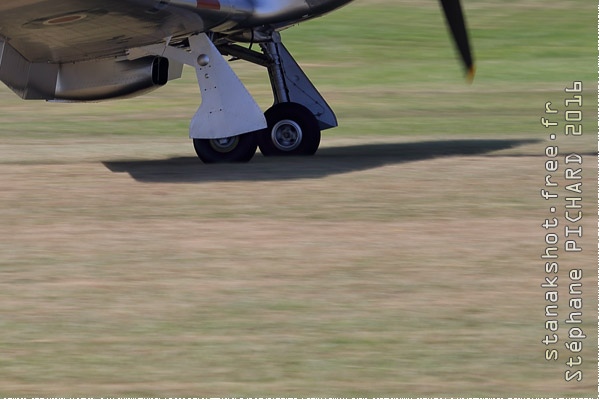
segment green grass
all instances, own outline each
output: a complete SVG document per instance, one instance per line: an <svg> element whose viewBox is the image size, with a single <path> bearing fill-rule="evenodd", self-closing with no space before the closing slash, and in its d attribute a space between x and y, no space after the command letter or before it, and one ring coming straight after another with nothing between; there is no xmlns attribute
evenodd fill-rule
<svg viewBox="0 0 600 400"><path fill-rule="evenodd" d="M471 87L462 81L463 73L437 7L421 2L373 3L360 1L324 19L303 25L286 33L287 43L303 62L326 66L308 68L330 96L339 113L344 134L362 133L366 130L393 135L452 134L473 136L512 135L535 131L541 102L562 96L562 90L574 80L583 80L588 94L586 105L589 132L596 132L597 54L596 15L594 7L583 1L537 3L533 2L501 3L470 1L465 4L477 68L477 76ZM323 62L331 58L335 66Z"/></svg>
<svg viewBox="0 0 600 400"><path fill-rule="evenodd" d="M285 43L339 115L340 128L327 133L346 136L370 134L404 136L436 135L479 136L515 136L528 132L539 135L537 116L548 99L559 101L564 88L575 80L583 80L586 94L585 110L587 131L597 132L597 82L596 9L587 1L515 2L510 5L483 1L467 1L465 5L477 67L476 81L470 86L463 81L463 73L437 4L412 1L390 2L359 1L319 19L301 24L282 33ZM184 77L149 95L135 99L95 104L57 104L21 103L5 89L0 93L3 104L3 135L10 137L23 135L40 137L70 135L137 135L186 137L188 122L198 106L198 93L193 72L187 68ZM264 109L272 102L265 70L240 61L233 64Z"/></svg>

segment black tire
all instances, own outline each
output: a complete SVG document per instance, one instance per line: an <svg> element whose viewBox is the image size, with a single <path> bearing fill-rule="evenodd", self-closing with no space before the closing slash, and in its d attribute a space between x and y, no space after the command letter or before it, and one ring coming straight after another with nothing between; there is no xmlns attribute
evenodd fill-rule
<svg viewBox="0 0 600 400"><path fill-rule="evenodd" d="M222 139L193 139L194 147L198 156L203 162L208 164L217 163L242 163L250 161L256 152L257 146L255 134L249 133Z"/></svg>
<svg viewBox="0 0 600 400"><path fill-rule="evenodd" d="M258 145L261 151L264 156L303 155L314 155L319 147L321 137L321 133L318 121L311 111L302 105L290 102L288 103L280 103L275 105L265 112L265 116L268 125L267 129L256 133Z"/></svg>

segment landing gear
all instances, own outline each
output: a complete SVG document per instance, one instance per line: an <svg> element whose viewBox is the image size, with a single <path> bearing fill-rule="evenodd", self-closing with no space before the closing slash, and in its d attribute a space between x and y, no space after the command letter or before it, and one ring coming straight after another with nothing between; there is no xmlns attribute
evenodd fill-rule
<svg viewBox="0 0 600 400"><path fill-rule="evenodd" d="M255 134L261 151L264 156L303 155L314 155L319 147L321 135L318 121L311 111L299 104L295 103L279 103L265 112L268 128Z"/></svg>
<svg viewBox="0 0 600 400"><path fill-rule="evenodd" d="M278 32L267 29L257 29L243 32L237 37L210 32L189 36L184 40L164 43L130 49L128 59L133 60L150 55L169 58L172 66L185 64L195 68L202 101L190 124L190 134L197 154L204 163L247 162L252 158L258 145L265 156L286 155L314 155L320 145L321 131L338 126L335 114L285 47ZM258 105L223 56L230 56L234 59L241 59L266 68L269 75L275 105L264 114ZM237 40L259 44L261 52L237 45Z"/></svg>
<svg viewBox="0 0 600 400"><path fill-rule="evenodd" d="M305 155L314 155L319 147L321 136L321 130L337 127L337 120L334 113L286 48L282 43L278 32L251 32L253 40L259 38L261 53L235 44L226 39L218 42L218 48L221 54L228 55L265 67L268 71L275 104L264 115L266 120L267 128L256 131L256 138L261 151L266 156Z"/></svg>
<svg viewBox="0 0 600 400"><path fill-rule="evenodd" d="M265 116L268 125L266 129L257 132L217 139L193 139L194 147L198 157L206 164L219 163L242 163L251 161L258 146L264 156L308 155L315 155L320 143L321 133L318 122L312 112L302 105L295 103L279 103L267 110Z"/></svg>
<svg viewBox="0 0 600 400"><path fill-rule="evenodd" d="M231 137L218 139L193 139L194 147L198 156L203 162L208 164L215 163L242 163L250 161L256 152L257 146L256 138L253 133L249 133Z"/></svg>

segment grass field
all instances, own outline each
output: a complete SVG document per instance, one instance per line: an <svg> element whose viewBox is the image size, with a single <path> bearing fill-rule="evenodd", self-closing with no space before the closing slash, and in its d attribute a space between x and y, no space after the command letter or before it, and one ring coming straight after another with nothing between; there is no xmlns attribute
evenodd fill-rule
<svg viewBox="0 0 600 400"><path fill-rule="evenodd" d="M258 155L247 165L203 165L195 158L186 127L199 102L192 71L160 90L137 99L96 104L50 104L21 101L5 87L0 88L0 280L0 396L89 397L122 396L275 397L598 397L597 278L597 9L590 1L465 1L479 72L473 85L466 85L435 1L359 0L344 9L282 33L286 44L337 112L341 127L324 133L322 148L314 158L277 160ZM544 184L548 131L539 123L547 100L558 108L565 99L564 89L577 79L584 83L584 135L557 139L562 156L574 151L583 155L583 253L560 253L560 320L568 318L568 269L584 269L583 288L583 381L564 381L570 351L564 347L568 326L561 323L560 360L544 361L544 277L544 219L552 217L539 193ZM264 71L236 63L235 67L262 105L268 106L270 91Z"/></svg>

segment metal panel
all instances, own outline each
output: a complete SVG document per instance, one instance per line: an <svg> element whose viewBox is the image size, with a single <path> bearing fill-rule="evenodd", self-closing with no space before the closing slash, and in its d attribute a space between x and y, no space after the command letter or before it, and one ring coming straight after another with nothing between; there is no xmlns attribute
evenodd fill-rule
<svg viewBox="0 0 600 400"><path fill-rule="evenodd" d="M2 59L0 65L0 79L3 82L18 95L23 98L25 98L27 88L30 63L13 48L3 41Z"/></svg>
<svg viewBox="0 0 600 400"><path fill-rule="evenodd" d="M156 57L147 57L132 61L127 60L119 61L112 59L98 60L76 63L61 64L58 71L58 78L56 82L56 90L55 99L70 101L95 101L119 97L127 97L137 95L167 84L169 63L166 58Z"/></svg>
<svg viewBox="0 0 600 400"><path fill-rule="evenodd" d="M54 90L58 65L42 63L31 63L27 60L13 48L8 44L2 41L2 54L0 60L0 80L3 82L17 94L24 99L36 100L52 98L54 95Z"/></svg>
<svg viewBox="0 0 600 400"><path fill-rule="evenodd" d="M94 101L112 98L136 95L156 88L165 84L168 80L177 78L181 76L181 63L174 62L172 71L168 59L159 57L148 57L133 61L126 60L118 62L115 58L75 63L56 64L50 63L32 63L27 60L6 42L0 41L0 80L4 83L23 99L37 100Z"/></svg>

